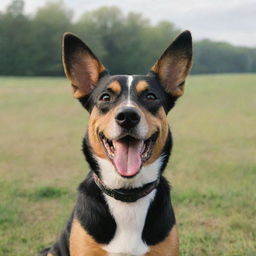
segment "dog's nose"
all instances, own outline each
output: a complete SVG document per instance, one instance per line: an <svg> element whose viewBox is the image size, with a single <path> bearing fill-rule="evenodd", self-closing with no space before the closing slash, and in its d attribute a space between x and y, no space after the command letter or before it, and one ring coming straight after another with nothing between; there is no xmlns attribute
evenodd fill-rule
<svg viewBox="0 0 256 256"><path fill-rule="evenodd" d="M138 111L133 107L122 107L116 114L116 118L115 116L116 121L121 127L129 129L133 128L139 123L140 119L140 115Z"/></svg>

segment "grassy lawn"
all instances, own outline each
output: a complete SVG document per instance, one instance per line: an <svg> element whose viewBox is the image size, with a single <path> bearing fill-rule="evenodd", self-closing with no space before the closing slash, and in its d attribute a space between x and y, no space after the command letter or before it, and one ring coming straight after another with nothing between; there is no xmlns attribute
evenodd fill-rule
<svg viewBox="0 0 256 256"><path fill-rule="evenodd" d="M174 138L174 147L172 157L165 174L173 185L172 196L180 233L181 255L213 255L256 256L256 114L256 75L238 75L219 75L193 76L188 79L185 96L179 100L174 110L170 113L169 118ZM0 256L22 256L35 255L37 251L52 243L62 229L72 209L76 196L76 188L86 174L87 168L81 150L81 140L86 129L87 113L72 97L68 82L64 79L56 78L2 78L0 80L0 224Z"/></svg>

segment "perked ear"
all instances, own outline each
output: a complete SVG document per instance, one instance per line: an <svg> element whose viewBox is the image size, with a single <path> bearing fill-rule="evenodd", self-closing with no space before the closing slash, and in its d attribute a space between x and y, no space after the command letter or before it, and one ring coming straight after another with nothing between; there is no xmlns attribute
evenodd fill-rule
<svg viewBox="0 0 256 256"><path fill-rule="evenodd" d="M99 79L100 73L106 70L105 68L94 54L84 42L74 35L70 33L66 33L63 35L62 48L62 59L65 73L67 77L71 82L73 89L73 93L74 97L78 99L83 97L89 94L95 87Z"/></svg>
<svg viewBox="0 0 256 256"><path fill-rule="evenodd" d="M174 41L164 52L158 61L155 63L151 69L154 73L158 74L161 84L168 93L175 97L178 97L184 94L184 89L185 79L189 72L191 68L192 64L192 39L190 31L185 31L179 35Z"/></svg>

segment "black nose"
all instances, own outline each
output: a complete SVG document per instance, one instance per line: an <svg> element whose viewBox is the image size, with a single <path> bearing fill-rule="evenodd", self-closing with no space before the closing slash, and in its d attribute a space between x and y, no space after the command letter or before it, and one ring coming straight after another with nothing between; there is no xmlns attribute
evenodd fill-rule
<svg viewBox="0 0 256 256"><path fill-rule="evenodd" d="M139 122L140 120L140 115L137 110L133 107L122 107L117 113L115 118L117 123L122 127L128 129L134 128Z"/></svg>

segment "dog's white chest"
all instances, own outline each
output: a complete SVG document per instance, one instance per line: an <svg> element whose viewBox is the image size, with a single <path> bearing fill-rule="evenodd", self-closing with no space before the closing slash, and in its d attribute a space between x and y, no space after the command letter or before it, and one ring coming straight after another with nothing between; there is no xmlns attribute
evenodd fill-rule
<svg viewBox="0 0 256 256"><path fill-rule="evenodd" d="M147 213L150 203L153 199L155 195L155 191L152 191L150 194L144 197L133 203L127 203L116 200L113 198L106 195L105 196L107 202L111 213L115 220L117 226L116 231L114 237L109 244L102 247L108 252L110 256L141 256L148 252L148 247L142 240L142 233Z"/></svg>

